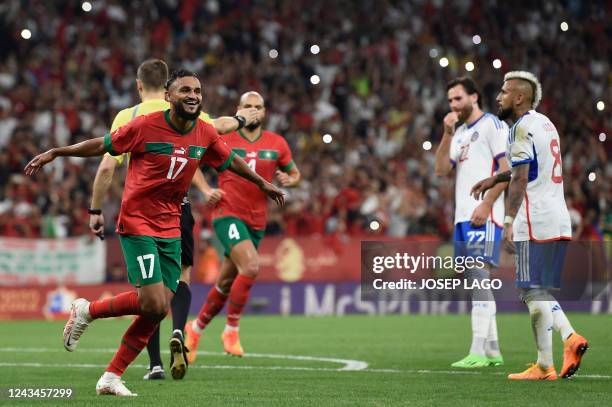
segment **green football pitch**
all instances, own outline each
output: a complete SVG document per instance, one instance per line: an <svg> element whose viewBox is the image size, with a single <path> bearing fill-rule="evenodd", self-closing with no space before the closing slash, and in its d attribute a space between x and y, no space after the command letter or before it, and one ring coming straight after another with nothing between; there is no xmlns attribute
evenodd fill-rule
<svg viewBox="0 0 612 407"><path fill-rule="evenodd" d="M203 338L198 358L182 381L171 380L147 382L142 379L148 360L144 351L124 375L127 387L138 394L138 398L115 400L113 404L132 404L154 406L235 406L395 406L399 405L424 406L523 406L532 405L547 406L608 406L612 399L612 325L610 316L570 315L575 328L589 339L591 347L578 374L572 379L553 382L508 382L505 374L525 369L525 364L536 359L527 313L498 315L500 343L507 365L469 371L452 369L449 365L465 355L469 347L470 333L469 316L356 316L320 318L245 316L241 325L241 339L247 355L241 359L224 355L219 338L223 323L222 319L214 321ZM0 322L0 385L6 395L6 387L72 387L75 396L69 401L50 400L37 402L0 399L0 405L55 405L59 404L88 405L109 404L111 396L95 396L95 384L110 359L130 319L95 321L82 338L78 349L73 353L64 352L61 337L63 322ZM562 345L555 332L555 364L558 371L561 367ZM162 339L163 359L168 363L167 341ZM170 334L170 324L165 320L161 333Z"/></svg>

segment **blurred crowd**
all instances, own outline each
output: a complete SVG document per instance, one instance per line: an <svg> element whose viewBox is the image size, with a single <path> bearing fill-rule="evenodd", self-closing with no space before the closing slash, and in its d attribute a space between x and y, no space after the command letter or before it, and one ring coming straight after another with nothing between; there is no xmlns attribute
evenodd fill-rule
<svg viewBox="0 0 612 407"><path fill-rule="evenodd" d="M459 0L372 1L276 0L145 0L137 1L94 0L92 11L84 11L81 1L14 0L0 4L0 181L0 236L56 237L87 234L87 210L98 159L59 159L33 179L25 179L21 169L39 151L103 135L119 110L139 102L134 80L137 66L148 57L164 58L172 68L184 67L199 72L204 86L205 110L213 116L234 114L240 93L250 90L262 92L267 106L266 128L286 136L303 177L300 187L288 192L288 206L282 211L270 205L268 233L361 235L382 234L397 237L421 233L450 238L453 229L453 178L436 178L433 171L434 152L442 132L442 119L448 110L444 85L455 76L470 74L482 86L485 109L496 114L495 98L506 70L525 69L539 75L545 94L539 110L549 116L561 134L566 195L577 237L598 239L612 232L612 165L609 161L612 94L610 67L612 50L609 1L562 1L520 2ZM118 173L104 209L110 235L120 202L122 176ZM201 195L191 193L199 220L206 228L207 210ZM216 182L214 171L206 171L212 185ZM476 66L472 72L465 72L468 60ZM492 67L493 59L500 59L501 69ZM449 60L446 67L440 66L441 57ZM325 134L332 135L329 143L322 142ZM598 100L605 104L602 112L596 106Z"/></svg>

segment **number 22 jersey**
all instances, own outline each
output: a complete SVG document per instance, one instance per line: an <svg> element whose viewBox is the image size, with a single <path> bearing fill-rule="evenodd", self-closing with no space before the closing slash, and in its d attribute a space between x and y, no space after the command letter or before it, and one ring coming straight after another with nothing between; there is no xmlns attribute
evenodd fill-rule
<svg viewBox="0 0 612 407"><path fill-rule="evenodd" d="M125 125L106 135L104 141L106 151L113 155L130 152L131 156L128 169L117 227L118 234L150 236L164 238L176 238L181 236L180 225L181 203L199 165L206 164L222 171L229 167L233 155L212 126L200 120L194 120L192 127L181 133L171 123L168 110L137 117Z"/></svg>
<svg viewBox="0 0 612 407"><path fill-rule="evenodd" d="M513 224L514 241L538 241L571 240L571 223L564 195L560 141L559 135L554 125L546 116L531 109L523 115L512 127L509 133L507 154L512 167L524 164L529 164L528 182L525 197L518 212Z"/></svg>

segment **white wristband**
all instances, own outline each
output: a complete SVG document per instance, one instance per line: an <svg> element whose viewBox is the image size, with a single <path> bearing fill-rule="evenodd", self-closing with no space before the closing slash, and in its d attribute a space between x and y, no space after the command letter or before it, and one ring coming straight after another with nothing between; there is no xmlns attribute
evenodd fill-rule
<svg viewBox="0 0 612 407"><path fill-rule="evenodd" d="M504 224L508 224L512 225L514 220L514 217L510 216L505 216L504 220Z"/></svg>

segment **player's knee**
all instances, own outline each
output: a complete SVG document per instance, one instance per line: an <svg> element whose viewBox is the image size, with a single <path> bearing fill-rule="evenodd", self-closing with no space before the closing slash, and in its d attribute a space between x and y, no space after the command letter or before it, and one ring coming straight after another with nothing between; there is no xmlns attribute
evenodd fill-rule
<svg viewBox="0 0 612 407"><path fill-rule="evenodd" d="M191 266L190 266L182 269L180 279L180 281L184 282L184 283L189 285L190 284L190 280Z"/></svg>
<svg viewBox="0 0 612 407"><path fill-rule="evenodd" d="M251 258L244 263L240 268L239 266L240 274L242 274L252 278L256 278L259 273L259 262L258 258L255 256Z"/></svg>
<svg viewBox="0 0 612 407"><path fill-rule="evenodd" d="M152 320L160 321L164 319L169 310L169 306L167 300L162 296L159 297L155 296L154 297L142 298L139 297L140 305L141 310L143 315Z"/></svg>

